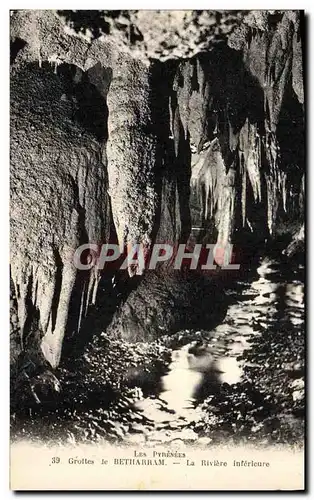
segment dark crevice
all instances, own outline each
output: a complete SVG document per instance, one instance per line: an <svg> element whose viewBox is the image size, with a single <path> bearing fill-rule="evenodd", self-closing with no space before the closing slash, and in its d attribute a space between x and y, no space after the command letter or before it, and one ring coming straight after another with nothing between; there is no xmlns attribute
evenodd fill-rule
<svg viewBox="0 0 314 500"><path fill-rule="evenodd" d="M52 301L51 312L51 326L52 332L54 332L56 321L58 309L59 302L62 286L63 263L59 252L57 248L54 248L53 252L55 261L56 268L55 275L55 284L53 297Z"/></svg>
<svg viewBox="0 0 314 500"><path fill-rule="evenodd" d="M17 37L12 41L10 43L10 64L12 65L14 62L18 54L27 44L28 43L24 40L18 37Z"/></svg>
<svg viewBox="0 0 314 500"><path fill-rule="evenodd" d="M137 27L132 24L130 26L129 38L130 36L130 42L133 46L136 42L142 42L144 39L143 35Z"/></svg>

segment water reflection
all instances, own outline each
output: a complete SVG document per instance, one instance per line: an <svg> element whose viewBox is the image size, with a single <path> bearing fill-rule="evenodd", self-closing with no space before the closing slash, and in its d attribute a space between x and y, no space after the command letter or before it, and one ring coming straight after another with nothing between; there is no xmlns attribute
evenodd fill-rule
<svg viewBox="0 0 314 500"><path fill-rule="evenodd" d="M139 403L139 407L151 420L162 422L172 422L172 428L178 430L179 426L202 417L198 412L198 405L205 397L220 390L221 384L235 384L241 382L244 364L243 351L252 348L252 344L259 338L266 343L268 330L286 331L298 336L302 330L304 322L304 298L303 271L300 266L296 269L288 268L283 264L269 259L264 259L251 278L245 283L238 284L226 291L232 300L224 321L207 335L207 340L192 342L173 351L172 360L167 373L159 379L160 392L152 398L148 397Z"/></svg>
<svg viewBox="0 0 314 500"><path fill-rule="evenodd" d="M194 407L194 393L202 381L202 372L193 368L191 364L191 359L192 355L189 352L190 345L186 345L180 349L173 352L172 361L169 367L169 371L162 379L162 390L159 396L165 401L166 401L169 407L181 415L183 415L185 409L189 409Z"/></svg>

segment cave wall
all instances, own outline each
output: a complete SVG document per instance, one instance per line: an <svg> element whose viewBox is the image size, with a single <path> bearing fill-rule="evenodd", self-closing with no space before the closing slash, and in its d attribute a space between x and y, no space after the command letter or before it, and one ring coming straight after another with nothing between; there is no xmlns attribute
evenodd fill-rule
<svg viewBox="0 0 314 500"><path fill-rule="evenodd" d="M300 19L296 13L287 12L275 15L263 15L263 25L260 19L263 13L246 21L230 35L227 45L221 45L208 54L197 56L180 64L175 83L178 94L178 107L182 120L185 135L189 135L193 149L191 182L192 192L191 204L194 209L195 224L200 225L223 245L233 240L235 230L241 233L241 228L268 237L284 225L303 219L303 208L302 204L304 180L304 134L302 57L300 27Z"/></svg>
<svg viewBox="0 0 314 500"><path fill-rule="evenodd" d="M299 232L304 210L304 103L300 14L296 12L240 12L231 17L226 30L221 27L227 17L194 14L189 22L184 14L177 19L178 27L183 26L176 51L168 48L169 42L161 33L153 40L151 23L144 17L134 15L127 23L128 42L116 34L117 22L111 20L115 27L108 36L82 33L79 20L77 30L56 11L13 11L11 19L11 275L17 303L21 335L21 348L26 349L32 338L35 317L43 355L53 367L60 363L64 335L77 335L91 304L97 300L97 285L101 276L95 271L78 271L73 264L73 253L80 244L89 242L99 244L112 238L112 226L120 248L142 242L148 255L154 241L175 243L187 240L196 227L196 240L225 245L246 231L261 239L289 230L292 223ZM196 40L203 28L195 31L195 44L199 43L199 50L186 53L185 26L206 25L211 33L213 16L220 27L220 35L209 38L208 45ZM129 275L141 274L143 269L128 267ZM133 35L140 30L141 36L130 37L130 21Z"/></svg>
<svg viewBox="0 0 314 500"><path fill-rule="evenodd" d="M30 63L11 74L11 264L11 273L17 299L22 342L26 342L32 317L37 309L40 316L40 328L43 335L42 347L45 357L55 366L59 361L63 337L67 324L71 296L74 286L80 286L81 298L77 311L70 313L76 315L77 329L86 303L90 302L97 279L94 272L89 273L84 287L73 264L73 255L78 245L92 241L101 241L108 237L108 223L109 205L107 172L102 160L102 149L96 133L88 131L80 113L83 109L78 107L78 100L83 97L79 92L77 85L72 85L71 69L77 72L75 68L59 68L59 77L45 63L40 66ZM97 94L91 96L93 102L98 99L98 106L106 105ZM87 106L86 113L92 111Z"/></svg>

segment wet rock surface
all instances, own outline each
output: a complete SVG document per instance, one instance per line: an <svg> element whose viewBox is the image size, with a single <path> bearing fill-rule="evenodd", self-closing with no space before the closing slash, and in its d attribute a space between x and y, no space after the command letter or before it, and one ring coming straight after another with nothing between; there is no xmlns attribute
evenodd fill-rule
<svg viewBox="0 0 314 500"><path fill-rule="evenodd" d="M12 438L17 439L23 437L48 441L73 443L108 440L133 444L145 444L149 446L160 443L178 446L189 443L205 447L223 442L253 442L260 446L276 443L302 444L304 428L304 339L303 266L298 264L286 268L287 262L263 259L256 272L251 272L245 280L225 289L230 302L226 318L212 330L182 330L171 336L166 335L157 342L132 344L121 340L114 340L105 333L93 339L86 349L84 355L59 368L53 375L42 374L35 379L30 378L16 395L17 399L12 412ZM49 398L43 394L40 377L50 384Z"/></svg>
<svg viewBox="0 0 314 500"><path fill-rule="evenodd" d="M164 335L174 333L184 327L189 328L204 328L219 323L223 318L226 312L226 305L224 292L218 280L209 278L195 271L170 272L164 271L157 272L148 270L145 276L136 289L130 293L127 299L117 311L108 332L119 332L123 338L129 341L148 341L157 339Z"/></svg>

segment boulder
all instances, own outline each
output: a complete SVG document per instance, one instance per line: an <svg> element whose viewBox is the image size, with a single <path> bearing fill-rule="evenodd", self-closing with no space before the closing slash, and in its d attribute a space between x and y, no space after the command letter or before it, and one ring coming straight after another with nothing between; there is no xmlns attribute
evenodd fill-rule
<svg viewBox="0 0 314 500"><path fill-rule="evenodd" d="M108 331L115 335L120 335L126 340L131 342L144 341L152 341L166 334L171 334L183 329L201 329L210 330L224 318L227 307L224 293L216 278L210 278L196 271L173 271L169 272L161 271L147 271L137 288L132 291L124 302L117 310Z"/></svg>

